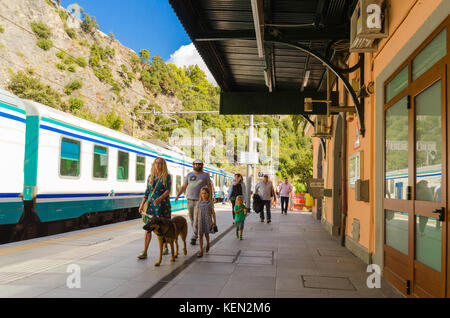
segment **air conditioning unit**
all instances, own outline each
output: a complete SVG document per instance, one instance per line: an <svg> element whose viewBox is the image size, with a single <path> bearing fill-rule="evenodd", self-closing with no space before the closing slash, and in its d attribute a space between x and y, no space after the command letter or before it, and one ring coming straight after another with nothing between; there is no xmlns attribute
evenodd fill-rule
<svg viewBox="0 0 450 318"><path fill-rule="evenodd" d="M388 12L383 0L359 0L356 6L351 19L350 42L350 52L373 52L377 50L376 40L382 38L388 37Z"/></svg>

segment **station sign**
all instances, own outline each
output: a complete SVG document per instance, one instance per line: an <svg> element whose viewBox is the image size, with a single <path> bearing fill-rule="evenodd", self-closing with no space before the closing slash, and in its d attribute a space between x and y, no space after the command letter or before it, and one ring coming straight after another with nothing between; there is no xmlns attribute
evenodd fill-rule
<svg viewBox="0 0 450 318"><path fill-rule="evenodd" d="M323 191L321 194L321 190L324 189L324 179L319 179L309 178L307 179L308 193L314 198L323 198Z"/></svg>

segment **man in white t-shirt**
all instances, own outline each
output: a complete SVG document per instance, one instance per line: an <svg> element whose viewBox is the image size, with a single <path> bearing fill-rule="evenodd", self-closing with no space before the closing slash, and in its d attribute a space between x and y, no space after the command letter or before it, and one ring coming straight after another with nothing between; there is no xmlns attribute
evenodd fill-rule
<svg viewBox="0 0 450 318"><path fill-rule="evenodd" d="M281 204L282 214L285 213L283 214L287 215L287 210L289 202L289 198L291 193L293 189L293 186L288 182L288 178L285 178L283 183L281 184L280 191Z"/></svg>

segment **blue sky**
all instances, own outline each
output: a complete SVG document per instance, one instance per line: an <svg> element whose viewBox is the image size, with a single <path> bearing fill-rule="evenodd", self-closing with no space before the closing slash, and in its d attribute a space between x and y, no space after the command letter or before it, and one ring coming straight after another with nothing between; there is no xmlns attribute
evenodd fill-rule
<svg viewBox="0 0 450 318"><path fill-rule="evenodd" d="M217 85L214 79L196 50L194 46L167 0L62 0L61 5L67 9L71 4L78 3L91 17L95 16L101 31L107 34L112 31L118 41L120 41L123 45L132 49L137 53L142 49L148 49L151 56L158 54L167 62L175 63L179 68L185 65L197 64L206 74L208 80L215 85Z"/></svg>
<svg viewBox="0 0 450 318"><path fill-rule="evenodd" d="M66 8L71 4L75 2L79 4L90 16L94 16L99 24L101 30L107 34L112 31L117 39L124 45L132 49L137 52L144 48L149 50L152 56L157 53L165 60L169 59L171 54L184 45L192 43L167 0L74 0L62 0L60 4Z"/></svg>

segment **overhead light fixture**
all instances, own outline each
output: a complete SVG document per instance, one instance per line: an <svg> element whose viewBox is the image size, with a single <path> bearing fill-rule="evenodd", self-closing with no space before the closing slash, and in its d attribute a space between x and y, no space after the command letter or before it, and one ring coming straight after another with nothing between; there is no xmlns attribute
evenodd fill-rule
<svg viewBox="0 0 450 318"><path fill-rule="evenodd" d="M259 0L251 0L251 3L253 18L255 30L257 45L259 59L264 57L263 44L262 33L260 21L260 17L259 13L258 4Z"/></svg>
<svg viewBox="0 0 450 318"><path fill-rule="evenodd" d="M310 73L310 70L307 70L305 74L302 86L304 89L307 85L309 80Z"/></svg>
<svg viewBox="0 0 450 318"><path fill-rule="evenodd" d="M266 70L264 70L264 74L265 84L269 89L269 92L272 92L272 82L269 76L269 72Z"/></svg>

